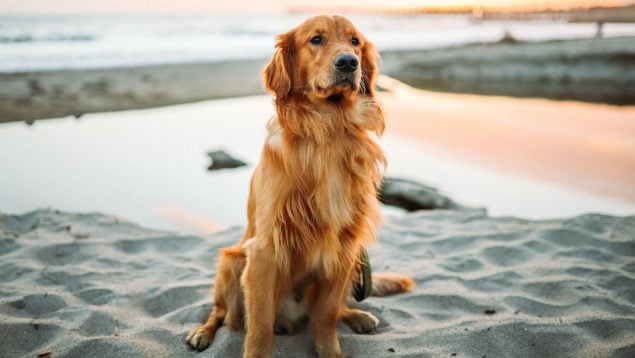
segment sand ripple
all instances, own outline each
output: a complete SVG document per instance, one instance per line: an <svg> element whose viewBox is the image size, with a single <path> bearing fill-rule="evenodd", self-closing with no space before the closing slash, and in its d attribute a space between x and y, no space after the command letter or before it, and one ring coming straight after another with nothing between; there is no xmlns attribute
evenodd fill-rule
<svg viewBox="0 0 635 358"><path fill-rule="evenodd" d="M419 286L410 294L365 300L360 306L381 318L376 333L359 336L343 325L340 330L344 352L355 357L634 357L635 349L635 217L622 218L591 214L563 220L536 221L488 217L482 210L421 212L387 220L379 244L369 249L375 270L412 274ZM210 237L185 236L145 229L112 216L97 214L68 214L45 209L18 216L0 216L0 356L32 356L49 350L52 357L145 357L194 356L240 357L244 333L221 329L209 350L201 354L190 351L183 340L187 331L205 319L210 307L210 286L215 276L216 250L237 240L243 232L239 227ZM311 334L306 331L293 336L277 337L274 357L312 357Z"/></svg>

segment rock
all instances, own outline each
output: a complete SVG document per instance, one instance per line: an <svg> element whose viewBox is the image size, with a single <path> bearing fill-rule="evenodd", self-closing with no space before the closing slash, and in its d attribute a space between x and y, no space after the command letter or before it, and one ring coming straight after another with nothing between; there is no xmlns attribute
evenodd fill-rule
<svg viewBox="0 0 635 358"><path fill-rule="evenodd" d="M442 195L434 188L406 179L385 177L382 183L379 197L381 202L387 205L394 206L410 211L440 209L463 209L464 207L456 203L449 198Z"/></svg>
<svg viewBox="0 0 635 358"><path fill-rule="evenodd" d="M231 156L223 150L219 150L215 151L212 151L207 154L213 162L208 166L208 170L213 171L211 170L216 170L230 168L235 168L248 165L246 163Z"/></svg>
<svg viewBox="0 0 635 358"><path fill-rule="evenodd" d="M499 43L504 44L514 44L519 42L512 34L512 33L507 30L508 31L505 31L504 35L499 41Z"/></svg>

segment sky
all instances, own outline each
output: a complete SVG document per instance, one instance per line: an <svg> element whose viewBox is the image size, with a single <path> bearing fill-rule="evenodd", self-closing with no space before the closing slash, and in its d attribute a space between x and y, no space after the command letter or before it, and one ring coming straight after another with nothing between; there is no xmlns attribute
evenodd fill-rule
<svg viewBox="0 0 635 358"><path fill-rule="evenodd" d="M137 13L141 12L178 13L197 13L239 11L260 12L258 11L281 12L288 8L300 9L305 7L316 8L314 0L203 0L0 0L0 12L7 13L25 12L52 13ZM340 0L322 0L318 3L326 9L341 8L344 4L349 8L362 10L428 8L439 8L476 7L527 10L546 8L563 9L581 7L604 6L620 6L634 3L635 0L348 0L344 2Z"/></svg>

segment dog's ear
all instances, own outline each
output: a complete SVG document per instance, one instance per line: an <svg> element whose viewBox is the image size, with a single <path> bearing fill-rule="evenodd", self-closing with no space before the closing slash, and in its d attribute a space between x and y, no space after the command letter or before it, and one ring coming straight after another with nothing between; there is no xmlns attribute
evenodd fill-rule
<svg viewBox="0 0 635 358"><path fill-rule="evenodd" d="M361 90L363 94L370 96L374 96L375 88L375 79L377 75L378 71L378 64L379 56L375 47L372 43L365 41L362 50L362 81Z"/></svg>
<svg viewBox="0 0 635 358"><path fill-rule="evenodd" d="M293 80L294 42L292 34L287 33L277 36L276 50L270 61L265 67L263 73L263 80L265 89L273 94L277 99L281 99L290 95L292 91Z"/></svg>

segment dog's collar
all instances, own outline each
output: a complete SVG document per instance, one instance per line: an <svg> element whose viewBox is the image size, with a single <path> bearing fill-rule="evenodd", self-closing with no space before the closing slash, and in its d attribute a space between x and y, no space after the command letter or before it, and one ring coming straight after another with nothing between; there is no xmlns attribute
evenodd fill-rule
<svg viewBox="0 0 635 358"><path fill-rule="evenodd" d="M358 275L357 280L354 282L353 293L354 298L359 302L370 296L372 289L372 284L371 267L367 251L365 247L361 247L359 255L359 264L357 265Z"/></svg>

